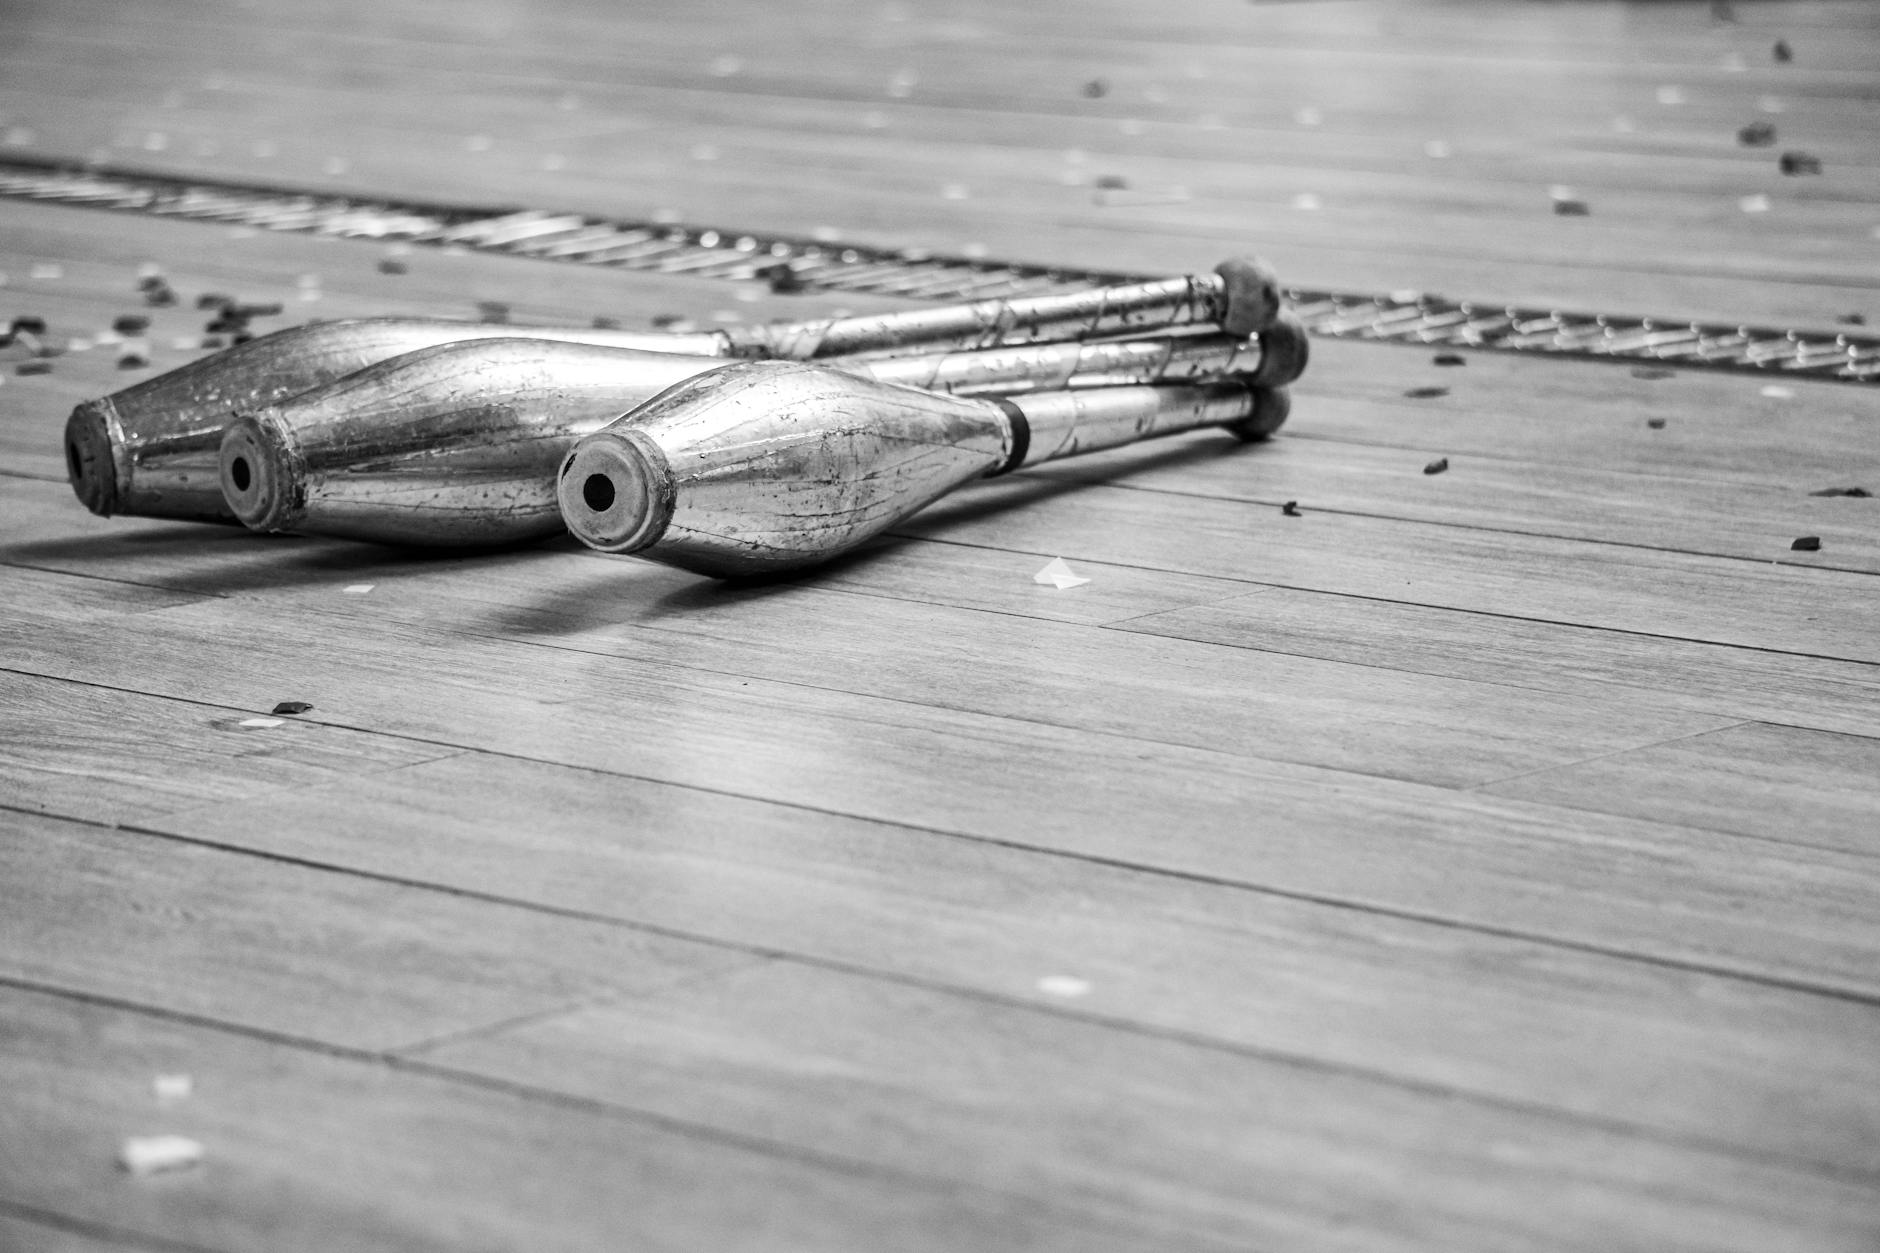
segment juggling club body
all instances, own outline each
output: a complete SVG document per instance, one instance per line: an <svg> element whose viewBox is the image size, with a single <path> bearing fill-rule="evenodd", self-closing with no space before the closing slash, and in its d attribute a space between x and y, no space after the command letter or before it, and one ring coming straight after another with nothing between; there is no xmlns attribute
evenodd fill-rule
<svg viewBox="0 0 1880 1253"><path fill-rule="evenodd" d="M237 420L222 440L220 489L234 516L255 530L326 534L391 543L426 545L489 545L546 537L563 529L555 498L555 470L576 440L625 414L673 383L725 363L718 359L521 339L447 344L400 356ZM1304 333L1278 325L1249 340L1213 333L1088 345L1065 344L834 362L867 377L950 389L959 394L997 394L1025 388L1202 378L1244 369L1253 382L1292 380L1303 363Z"/></svg>
<svg viewBox="0 0 1880 1253"><path fill-rule="evenodd" d="M1249 441L1270 435L1287 416L1287 393L1231 381L1205 385L1110 387L987 400L950 396L860 379L819 365L755 362L719 367L678 384L628 417L580 440L560 470L559 496L564 519L577 538L601 551L633 553L715 576L754 575L811 565L857 547L964 483L1039 462L1208 425L1220 425Z"/></svg>

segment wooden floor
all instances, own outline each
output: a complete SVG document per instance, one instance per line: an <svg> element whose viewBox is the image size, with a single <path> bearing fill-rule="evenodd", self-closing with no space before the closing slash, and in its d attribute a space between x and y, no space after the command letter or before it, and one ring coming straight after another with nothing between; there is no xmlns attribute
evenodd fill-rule
<svg viewBox="0 0 1880 1253"><path fill-rule="evenodd" d="M1282 437L1252 448L1206 433L1031 471L957 495L857 560L774 584L736 587L564 543L449 557L85 513L65 483L58 436L70 406L144 377L98 346L25 374L17 344L0 363L0 1250L528 1250L1849 1250L1880 1244L1880 388L1477 353L1444 368L1424 349L1320 340ZM239 0L0 0L0 150L308 187L639 215L1049 262L1181 272L1259 250L1293 283L1829 329L1880 316L1880 14L1870 3L904 2ZM286 302L280 319L510 306L517 321L753 320L901 303L418 249L384 273L385 246L0 201L0 316L44 316L55 341L97 339L119 313L150 313L154 371L194 359L201 292ZM128 1136L193 1138L196 1167L140 1176L116 1164ZM183 302L146 310L137 291L156 265ZM1091 581L1060 592L1031 578L1055 556ZM290 699L313 709L264 728L243 723ZM1820 175L1783 176L1782 151L1819 156ZM1737 143L1754 121L1776 125L1774 148Z"/></svg>

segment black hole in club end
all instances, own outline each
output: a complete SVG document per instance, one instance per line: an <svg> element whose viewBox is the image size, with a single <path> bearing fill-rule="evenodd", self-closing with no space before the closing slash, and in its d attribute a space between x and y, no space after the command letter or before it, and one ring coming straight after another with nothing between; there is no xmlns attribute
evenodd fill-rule
<svg viewBox="0 0 1880 1253"><path fill-rule="evenodd" d="M582 491L583 499L590 509L597 513L607 511L614 503L617 494L610 478L603 474L596 473L588 476L583 485Z"/></svg>

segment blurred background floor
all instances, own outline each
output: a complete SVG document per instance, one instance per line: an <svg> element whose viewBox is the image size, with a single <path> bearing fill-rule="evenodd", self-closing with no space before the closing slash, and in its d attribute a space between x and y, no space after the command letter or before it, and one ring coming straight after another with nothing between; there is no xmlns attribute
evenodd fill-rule
<svg viewBox="0 0 1880 1253"><path fill-rule="evenodd" d="M1874 1249L1880 1232L1880 514L1880 457L1880 402L1870 384L1592 362L1320 340L1282 435L1250 448L1209 432L1050 466L963 491L856 559L765 586L734 586L557 543L450 556L85 513L66 486L58 436L71 405L204 355L202 293L283 305L254 329L377 313L707 325L911 306L910 298L657 274L0 199L0 316L44 318L56 357L0 350L0 1249L297 1249ZM1178 274L1258 251L1292 284L1844 333L1880 315L1880 8L1864 3L913 4L249 3L0 0L0 160L50 159L327 193L577 212L1068 267ZM194 1139L197 1166L142 1176L116 1164L127 1136ZM148 316L148 369L119 367L112 324ZM1061 591L1031 579L1054 556L1091 582ZM159 271L182 299L148 307L138 281ZM285 699L314 706L271 727L243 725Z"/></svg>

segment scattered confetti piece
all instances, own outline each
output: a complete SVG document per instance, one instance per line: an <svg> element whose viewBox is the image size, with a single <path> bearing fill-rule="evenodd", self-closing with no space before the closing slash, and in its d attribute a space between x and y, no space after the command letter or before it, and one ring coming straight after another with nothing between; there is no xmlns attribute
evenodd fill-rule
<svg viewBox="0 0 1880 1253"><path fill-rule="evenodd" d="M203 1146L197 1141L178 1135L127 1137L121 1144L118 1157L120 1167L138 1176L193 1167L200 1163L204 1155Z"/></svg>
<svg viewBox="0 0 1880 1253"><path fill-rule="evenodd" d="M1849 487L1820 489L1810 492L1810 496L1823 497L1835 497L1868 498L1872 494L1866 489L1858 485Z"/></svg>
<svg viewBox="0 0 1880 1253"><path fill-rule="evenodd" d="M780 262L761 270L760 275L768 282L770 291L776 294L795 294L803 292L808 286L794 268L787 262Z"/></svg>
<svg viewBox="0 0 1880 1253"><path fill-rule="evenodd" d="M464 144L467 151L474 152L482 152L489 151L493 146L493 139L486 135L478 134L467 137Z"/></svg>
<svg viewBox="0 0 1880 1253"><path fill-rule="evenodd" d="M703 162L717 161L720 155L720 149L715 145L704 143L693 145L690 151L690 155L693 160Z"/></svg>
<svg viewBox="0 0 1880 1253"><path fill-rule="evenodd" d="M888 94L895 98L905 98L909 96L918 82L918 77L912 69L904 68L897 72L890 81L888 88Z"/></svg>
<svg viewBox="0 0 1880 1253"><path fill-rule="evenodd" d="M1296 500L1290 500L1283 503L1281 509L1282 515L1290 517L1298 517L1302 516Z"/></svg>
<svg viewBox="0 0 1880 1253"><path fill-rule="evenodd" d="M1442 352L1434 355L1432 359L1434 365L1441 367L1461 367L1467 364L1465 357L1458 353L1450 352Z"/></svg>
<svg viewBox="0 0 1880 1253"><path fill-rule="evenodd" d="M368 583L346 585L342 590L343 594L352 595L362 595L369 594L376 585Z"/></svg>
<svg viewBox="0 0 1880 1253"><path fill-rule="evenodd" d="M1818 175L1822 173L1822 164L1820 159L1812 154L1800 151L1790 151L1782 153L1778 162L1780 171L1785 175Z"/></svg>
<svg viewBox="0 0 1880 1253"><path fill-rule="evenodd" d="M189 1074L161 1074L154 1077L152 1085L154 1094L159 1101L166 1104L174 1103L189 1098L193 1091L193 1080Z"/></svg>
<svg viewBox="0 0 1880 1253"><path fill-rule="evenodd" d="M1754 147L1769 146L1775 143L1778 134L1772 122L1759 121L1745 125L1738 130L1737 138L1741 145Z"/></svg>
<svg viewBox="0 0 1880 1253"><path fill-rule="evenodd" d="M1772 384L1763 387L1759 393L1764 397L1774 399L1786 399L1793 398L1795 394L1794 389L1784 386Z"/></svg>
<svg viewBox="0 0 1880 1253"><path fill-rule="evenodd" d="M1553 201L1553 211L1556 215L1567 216L1590 216L1590 206L1583 200L1567 198L1558 198Z"/></svg>
<svg viewBox="0 0 1880 1253"><path fill-rule="evenodd" d="M40 375L52 372L53 366L51 361L42 359L18 362L15 368L15 373L19 375Z"/></svg>
<svg viewBox="0 0 1880 1253"><path fill-rule="evenodd" d="M567 164L567 158L561 154L552 153L544 155L541 161L541 167L546 171L558 171L564 169Z"/></svg>
<svg viewBox="0 0 1880 1253"><path fill-rule="evenodd" d="M1078 977L1065 975L1052 975L1039 979L1037 986L1040 991L1050 995L1068 998L1080 997L1088 994L1092 989L1090 981Z"/></svg>
<svg viewBox="0 0 1880 1253"><path fill-rule="evenodd" d="M1140 119L1132 118L1119 120L1118 127L1123 135L1138 136L1146 133L1146 123Z"/></svg>
<svg viewBox="0 0 1880 1253"><path fill-rule="evenodd" d="M138 314L126 314L115 317L111 328L118 334L128 336L141 335L149 328L150 320L149 316Z"/></svg>
<svg viewBox="0 0 1880 1253"><path fill-rule="evenodd" d="M1303 126L1316 126L1322 124L1323 116L1319 108L1311 106L1305 106L1296 110L1294 117L1297 124Z"/></svg>
<svg viewBox="0 0 1880 1253"><path fill-rule="evenodd" d="M323 170L327 175L334 176L346 173L348 166L347 159L336 156L330 156L323 162Z"/></svg>
<svg viewBox="0 0 1880 1253"><path fill-rule="evenodd" d="M95 346L94 340L82 337L75 337L67 341L67 351L75 353L88 351ZM113 339L118 338L113 335Z"/></svg>
<svg viewBox="0 0 1880 1253"><path fill-rule="evenodd" d="M381 258L377 263L378 272L390 275L403 275L408 273L409 266L403 261L393 258Z"/></svg>
<svg viewBox="0 0 1880 1253"><path fill-rule="evenodd" d="M151 361L147 353L133 352L122 353L118 358L116 364L120 370L132 370L149 368Z"/></svg>
<svg viewBox="0 0 1880 1253"><path fill-rule="evenodd" d="M310 702L296 700L290 700L277 703L270 712L275 715L295 715L311 711L314 707Z"/></svg>
<svg viewBox="0 0 1880 1253"><path fill-rule="evenodd" d="M1658 88L1656 92L1656 99L1659 104L1669 106L1681 105L1686 101L1681 87L1674 85L1665 85Z"/></svg>
<svg viewBox="0 0 1880 1253"><path fill-rule="evenodd" d="M1793 52L1791 46L1784 40L1778 39L1772 48L1772 58L1778 63L1790 63L1793 58Z"/></svg>
<svg viewBox="0 0 1880 1253"><path fill-rule="evenodd" d="M1841 324L1857 326L1863 326L1867 324L1867 319L1864 314L1856 312L1837 316L1836 321Z"/></svg>
<svg viewBox="0 0 1880 1253"><path fill-rule="evenodd" d="M36 335L43 335L47 333L48 327L44 318L37 315L18 315L12 321L9 328L9 334L26 333Z"/></svg>
<svg viewBox="0 0 1880 1253"><path fill-rule="evenodd" d="M1452 155L1452 149L1447 142L1435 139L1426 142L1424 149L1427 156L1433 159L1446 159Z"/></svg>
<svg viewBox="0 0 1880 1253"><path fill-rule="evenodd" d="M1062 590L1088 583L1091 579L1075 575L1061 558L1055 558L1033 576L1033 581L1041 585L1048 584Z"/></svg>
<svg viewBox="0 0 1880 1253"><path fill-rule="evenodd" d="M1819 551L1821 547L1821 540L1819 536L1803 536L1791 541L1791 551L1797 551L1810 552Z"/></svg>
<svg viewBox="0 0 1880 1253"><path fill-rule="evenodd" d="M1449 388L1441 386L1424 386L1405 390L1402 394L1407 398L1418 399L1428 399L1441 397L1449 394Z"/></svg>
<svg viewBox="0 0 1880 1253"><path fill-rule="evenodd" d="M1449 469L1449 462L1447 458L1440 458L1426 464L1423 468L1423 474L1432 475L1444 473Z"/></svg>
<svg viewBox="0 0 1880 1253"><path fill-rule="evenodd" d="M1613 129L1619 133L1632 133L1636 128L1632 119L1624 115L1618 115L1613 118Z"/></svg>
<svg viewBox="0 0 1880 1253"><path fill-rule="evenodd" d="M187 336L177 336L170 341L171 349L178 351L191 351L208 346L207 337Z"/></svg>
<svg viewBox="0 0 1880 1253"><path fill-rule="evenodd" d="M963 184L955 183L950 183L943 186L941 194L946 200L964 200L969 198L969 190Z"/></svg>
<svg viewBox="0 0 1880 1253"><path fill-rule="evenodd" d="M57 263L43 262L31 264L28 275L34 280L55 280L60 279L64 276L63 266Z"/></svg>
<svg viewBox="0 0 1880 1253"><path fill-rule="evenodd" d="M737 74L743 69L743 61L739 56L732 54L724 54L715 58L710 64L709 71L714 77L729 77Z"/></svg>
<svg viewBox="0 0 1880 1253"><path fill-rule="evenodd" d="M1773 114L1783 112L1786 106L1784 101L1778 97L1765 95L1758 100L1758 107L1760 111Z"/></svg>
<svg viewBox="0 0 1880 1253"><path fill-rule="evenodd" d="M1741 211L1745 213L1759 213L1769 211L1771 204L1769 196L1761 194L1754 194L1740 198L1738 203Z"/></svg>
<svg viewBox="0 0 1880 1253"><path fill-rule="evenodd" d="M1747 70L1747 62L1741 53L1733 51L1725 55L1720 64L1723 69L1729 72L1743 72Z"/></svg>
<svg viewBox="0 0 1880 1253"><path fill-rule="evenodd" d="M1107 81L1101 78L1096 78L1086 82L1081 90L1086 97L1094 99L1101 98L1108 94L1109 88Z"/></svg>
<svg viewBox="0 0 1880 1253"><path fill-rule="evenodd" d="M1660 417L1646 419L1648 428L1656 430L1665 428L1667 424L1667 419Z"/></svg>
<svg viewBox="0 0 1880 1253"><path fill-rule="evenodd" d="M278 718L266 717L254 717L238 721L238 727L253 729L272 729L284 725L284 721Z"/></svg>
<svg viewBox="0 0 1880 1253"><path fill-rule="evenodd" d="M1293 199L1292 204L1293 208L1303 211L1314 211L1322 208L1322 200L1317 194L1306 192L1297 194Z"/></svg>
<svg viewBox="0 0 1880 1253"><path fill-rule="evenodd" d="M479 301L477 307L480 321L484 323L494 323L498 324L507 323L510 318L510 307L506 303L497 301Z"/></svg>

